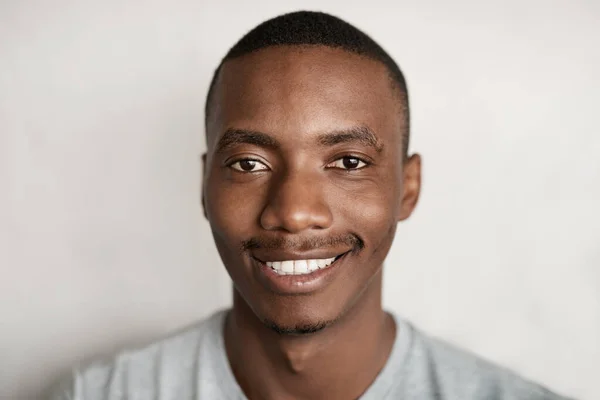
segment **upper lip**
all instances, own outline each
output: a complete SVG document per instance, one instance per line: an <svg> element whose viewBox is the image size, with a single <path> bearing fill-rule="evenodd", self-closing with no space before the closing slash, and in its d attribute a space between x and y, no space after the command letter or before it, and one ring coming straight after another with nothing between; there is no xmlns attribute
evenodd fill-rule
<svg viewBox="0 0 600 400"><path fill-rule="evenodd" d="M333 249L313 250L309 252L291 252L283 250L273 249L265 250L256 250L251 252L252 257L262 262L267 262L295 260L325 259L337 257L350 251L350 249L343 249L337 250Z"/></svg>

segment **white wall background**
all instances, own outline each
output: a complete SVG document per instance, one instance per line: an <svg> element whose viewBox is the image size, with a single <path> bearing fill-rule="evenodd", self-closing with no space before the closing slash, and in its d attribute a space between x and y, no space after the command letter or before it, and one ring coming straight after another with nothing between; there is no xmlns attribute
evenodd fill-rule
<svg viewBox="0 0 600 400"><path fill-rule="evenodd" d="M600 3L596 0L455 0L354 1L326 0L244 2L240 0L70 1L0 0L0 398L12 400L41 398L43 390L76 362L163 335L230 303L229 283L199 208L199 155L203 148L203 104L211 73L230 46L255 24L285 11L313 8L337 14L368 32L394 56L406 73L412 94L413 150L424 154L424 191L416 215L401 227L386 267L385 303L427 330L510 367L563 393L589 400L600 399L600 181Z"/></svg>

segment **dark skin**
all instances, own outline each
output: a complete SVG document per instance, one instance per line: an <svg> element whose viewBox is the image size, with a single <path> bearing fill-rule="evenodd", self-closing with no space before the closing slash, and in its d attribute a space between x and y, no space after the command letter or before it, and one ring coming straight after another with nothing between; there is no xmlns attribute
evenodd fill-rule
<svg viewBox="0 0 600 400"><path fill-rule="evenodd" d="M388 359L395 337L395 323L382 309L382 266L395 235L397 223L409 217L418 201L421 182L421 161L419 155L403 155L403 133L406 128L397 88L382 63L342 50L319 46L280 46L268 48L225 62L218 78L207 124L208 147L204 160L203 205L220 255L234 284L234 302L225 327L226 350L235 377L249 399L357 399L372 383ZM343 254L326 279L313 286L293 283L289 292L272 286L260 271L260 261L327 257ZM248 247L243 244L253 240L261 246Z"/></svg>

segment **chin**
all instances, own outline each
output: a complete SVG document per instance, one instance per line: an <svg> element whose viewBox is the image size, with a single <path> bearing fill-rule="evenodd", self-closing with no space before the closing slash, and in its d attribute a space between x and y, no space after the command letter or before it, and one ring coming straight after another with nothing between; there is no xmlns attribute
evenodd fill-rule
<svg viewBox="0 0 600 400"><path fill-rule="evenodd" d="M335 320L325 320L303 321L299 321L294 323L284 322L280 322L266 318L262 320L263 324L274 332L280 335L295 335L293 336L310 335L319 332L331 325L335 323Z"/></svg>
<svg viewBox="0 0 600 400"><path fill-rule="evenodd" d="M261 322L268 328L277 333L283 335L307 335L319 332L336 323L343 313L335 310L319 307L313 310L313 307L301 306L295 302L300 299L294 299L293 304L279 305L284 307L278 307L267 309L263 309L264 313L256 313Z"/></svg>
<svg viewBox="0 0 600 400"><path fill-rule="evenodd" d="M331 324L333 322L327 321L316 321L312 323L308 323L292 325L286 325L280 324L274 321L266 319L262 321L264 325L273 331L280 335L294 335L296 336L313 334L321 331Z"/></svg>

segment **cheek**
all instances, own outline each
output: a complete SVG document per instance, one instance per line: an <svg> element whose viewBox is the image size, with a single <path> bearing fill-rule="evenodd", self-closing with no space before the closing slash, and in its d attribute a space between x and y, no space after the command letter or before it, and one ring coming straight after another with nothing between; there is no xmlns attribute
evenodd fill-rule
<svg viewBox="0 0 600 400"><path fill-rule="evenodd" d="M385 184L373 182L369 185L364 186L360 189L351 191L345 193L337 199L333 199L340 209L344 216L357 230L369 232L376 234L387 234L391 221L396 221L399 207L398 196L400 189L392 183Z"/></svg>
<svg viewBox="0 0 600 400"><path fill-rule="evenodd" d="M264 185L250 184L243 184L232 182L220 176L210 176L207 182L205 198L208 218L212 228L215 233L223 237L226 241L247 239L249 234L256 229L263 203L265 189Z"/></svg>
<svg viewBox="0 0 600 400"><path fill-rule="evenodd" d="M239 284L245 285L249 281L243 277L247 272L243 262L240 258L242 241L246 240L255 234L261 207L261 202L264 196L259 185L245 185L232 182L221 176L216 175L208 178L206 186L205 201L208 218L217 249L226 268L237 288Z"/></svg>
<svg viewBox="0 0 600 400"><path fill-rule="evenodd" d="M336 204L341 205L338 211L348 229L357 234L365 241L365 255L373 257L372 262L378 264L382 263L391 245L395 234L398 218L398 211L400 207L399 196L401 188L388 181L387 185L373 183L370 188L365 188L341 195Z"/></svg>

